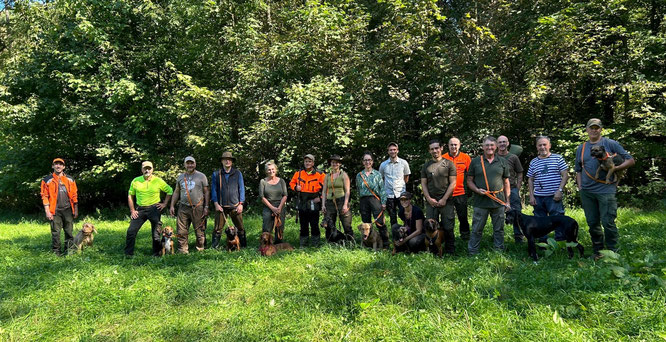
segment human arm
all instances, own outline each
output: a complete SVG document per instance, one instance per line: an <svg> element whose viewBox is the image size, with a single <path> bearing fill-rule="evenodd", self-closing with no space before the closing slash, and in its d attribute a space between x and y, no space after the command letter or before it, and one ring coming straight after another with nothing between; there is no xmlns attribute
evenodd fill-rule
<svg viewBox="0 0 666 342"><path fill-rule="evenodd" d="M411 239L421 234L422 230L423 223L423 219L419 219L415 221L415 229L411 234L404 238L404 240L394 242L399 246L400 246L406 243Z"/></svg>
<svg viewBox="0 0 666 342"><path fill-rule="evenodd" d="M510 183L508 177L506 178L504 178L504 186L505 204L506 210L510 210L511 209L510 204Z"/></svg>
<svg viewBox="0 0 666 342"><path fill-rule="evenodd" d="M582 176L581 172L576 172L576 182L577 190L580 191L582 187Z"/></svg>
<svg viewBox="0 0 666 342"><path fill-rule="evenodd" d="M46 217L49 221L53 220L53 216L50 211L50 204L49 199L48 184L43 180L42 179L41 186L41 196Z"/></svg>
<svg viewBox="0 0 666 342"><path fill-rule="evenodd" d="M138 211L135 210L133 195L128 195L128 204L130 211L130 217L133 219L137 219L138 217Z"/></svg>
<svg viewBox="0 0 666 342"><path fill-rule="evenodd" d="M523 173L521 172L516 174L516 187L519 191L519 193L522 186L523 178Z"/></svg>
<svg viewBox="0 0 666 342"><path fill-rule="evenodd" d="M175 216L175 204L178 202L180 194L180 182L178 179L174 188L174 192L172 196L172 200L170 204L170 207L169 212L171 216Z"/></svg>
<svg viewBox="0 0 666 342"><path fill-rule="evenodd" d="M70 200L72 201L73 205L73 218L77 218L79 213L78 210L78 191L76 183L74 180L71 180L70 188L69 190L71 193Z"/></svg>
<svg viewBox="0 0 666 342"><path fill-rule="evenodd" d="M439 206L442 207L446 206L446 204L448 200L451 196L456 186L457 179L456 175L448 176L449 180L449 184L446 191L444 195L438 202Z"/></svg>
<svg viewBox="0 0 666 342"><path fill-rule="evenodd" d="M529 198L530 198L529 201L530 205L535 206L536 206L536 200L534 194L534 179L533 177L529 177L528 180Z"/></svg>
<svg viewBox="0 0 666 342"><path fill-rule="evenodd" d="M236 210L237 214L241 214L243 211L243 205L245 201L245 191L243 175L238 170L239 176L238 180L239 192L239 202L237 206L236 205Z"/></svg>
<svg viewBox="0 0 666 342"><path fill-rule="evenodd" d="M165 198L163 202L157 204L157 208L161 211L162 210L168 206L170 201L173 194L173 190L167 183L162 180L160 188L160 190L166 193L166 194Z"/></svg>
<svg viewBox="0 0 666 342"><path fill-rule="evenodd" d="M208 216L209 214L209 208L210 194L208 186L203 186L204 198L204 207L203 216Z"/></svg>
<svg viewBox="0 0 666 342"><path fill-rule="evenodd" d="M278 209L278 213L277 214L281 213L288 198L286 183L283 179L280 179L281 186L282 188L282 192L283 196L277 209Z"/></svg>
<svg viewBox="0 0 666 342"><path fill-rule="evenodd" d="M217 172L213 172L211 182L211 199L213 203L214 207L216 211L221 212L223 211L223 209L219 203L219 193L218 195L219 187L219 183L218 179L219 177L219 173Z"/></svg>
<svg viewBox="0 0 666 342"><path fill-rule="evenodd" d="M553 199L555 201L561 201L563 196L563 189L564 189L569 178L568 170L569 169L560 171L561 179L561 181L558 189L555 193Z"/></svg>
<svg viewBox="0 0 666 342"><path fill-rule="evenodd" d="M326 211L326 207L325 205L327 197L327 193L329 177L324 176L322 190L321 198L322 204L322 211L325 215Z"/></svg>
<svg viewBox="0 0 666 342"><path fill-rule="evenodd" d="M343 172L343 188L345 193L344 196L344 201L342 210L341 214L343 215L347 213L349 210L350 187L350 180L347 174Z"/></svg>

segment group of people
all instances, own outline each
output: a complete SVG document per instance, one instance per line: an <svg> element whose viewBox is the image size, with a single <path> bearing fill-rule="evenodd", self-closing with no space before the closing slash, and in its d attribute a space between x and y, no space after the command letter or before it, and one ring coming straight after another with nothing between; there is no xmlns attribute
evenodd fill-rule
<svg viewBox="0 0 666 342"><path fill-rule="evenodd" d="M494 249L504 250L504 212L511 209L521 210L520 190L522 186L524 170L516 153L512 154L508 138L487 136L482 143L483 154L474 158L461 151L461 140L453 136L448 141L446 154L439 140L431 140L427 146L431 158L420 168L420 182L425 202L425 211L412 201L412 194L405 189L411 174L409 163L398 156L399 146L394 141L387 145L388 158L375 169L373 154L365 153L361 160L363 167L354 177L362 222L376 225L385 246L389 246L389 237L385 217L389 217L395 250L417 252L424 250L425 233L423 227L425 218L435 219L443 236L444 253L451 254L455 252L454 218L458 217L460 238L467 241L469 255L478 254L484 227L489 215L492 223ZM203 250L206 242L205 230L211 202L215 219L211 247L217 248L229 218L237 229L241 247L247 246L243 215L245 200L245 187L242 173L233 166L235 161L231 152L223 152L221 159L222 167L212 173L209 185L207 176L196 170L196 161L191 155L184 159L184 172L178 176L174 188L153 174L153 164L149 161L142 162L141 169L142 175L132 180L127 194L131 218L126 237L125 255L133 255L137 233L145 221L150 221L154 255L160 252L161 212L166 208L177 217L177 236L180 253L188 253L189 226L194 227L197 251ZM315 156L307 153L303 158L303 167L294 174L289 183L278 176L278 166L272 161L265 164L266 177L260 180L259 194L262 204L262 232L273 232L277 243L283 238L288 187L294 192L300 227L300 247L320 245L320 211L333 228L340 224L346 240L355 240L350 206L351 178L342 168L343 160L338 154L328 157L328 173L315 169ZM595 177L600 162L589 154L592 146L603 145L608 153L621 155L624 161L615 170L622 170L634 165L634 160L618 142L602 137L602 122L598 119L590 119L585 127L589 140L577 147L575 163L576 180L596 256L603 249L617 250L619 234L615 223L617 204L615 197L617 182L604 181L605 174ZM529 198L535 216L564 215L563 195L569 176L569 166L560 154L551 153L550 137L540 135L536 140L538 156L530 162L527 171ZM52 248L55 253L61 254L60 232L64 229L66 244L71 243L73 222L78 215L77 187L75 181L64 173L65 161L57 157L52 163L53 173L42 180L41 194L47 219L51 222ZM468 193L472 194L473 212L471 230L468 220ZM513 227L515 242L525 241L519 227ZM167 194L162 201L161 192Z"/></svg>

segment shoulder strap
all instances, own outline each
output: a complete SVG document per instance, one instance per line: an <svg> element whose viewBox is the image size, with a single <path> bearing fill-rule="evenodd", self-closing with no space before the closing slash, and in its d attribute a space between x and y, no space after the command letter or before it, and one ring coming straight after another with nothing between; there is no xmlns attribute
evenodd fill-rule
<svg viewBox="0 0 666 342"><path fill-rule="evenodd" d="M366 179L363 175L363 171L361 171L360 173L359 171L359 176L362 178L363 182L367 188L374 197L381 202L381 200L370 187Z"/></svg>

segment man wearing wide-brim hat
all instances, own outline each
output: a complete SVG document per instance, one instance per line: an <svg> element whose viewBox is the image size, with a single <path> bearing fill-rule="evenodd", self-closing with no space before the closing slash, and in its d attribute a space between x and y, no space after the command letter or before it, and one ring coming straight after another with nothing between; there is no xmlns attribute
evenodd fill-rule
<svg viewBox="0 0 666 342"><path fill-rule="evenodd" d="M592 118L586 123L586 130L589 140L577 147L575 166L577 187L580 193L581 202L586 218L593 246L595 259L601 257L600 250L607 249L617 251L618 247L619 233L614 221L617 215L617 203L615 195L617 190L617 179L611 178L610 184L605 181L608 172L601 170L598 180L595 176L600 161L591 156L591 147L602 145L607 153L619 155L624 159L623 163L615 167L615 172L631 167L635 164L633 157L615 140L602 137L602 123L600 119Z"/></svg>
<svg viewBox="0 0 666 342"><path fill-rule="evenodd" d="M243 177L241 172L232 166L235 160L231 152L228 151L223 153L221 158L222 166L220 170L213 172L211 182L211 197L215 210L215 227L213 231L212 243L211 248L217 248L218 247L226 222L227 215L229 215L234 225L237 229L241 247L247 247L246 236L242 219L243 205L245 201L245 193Z"/></svg>

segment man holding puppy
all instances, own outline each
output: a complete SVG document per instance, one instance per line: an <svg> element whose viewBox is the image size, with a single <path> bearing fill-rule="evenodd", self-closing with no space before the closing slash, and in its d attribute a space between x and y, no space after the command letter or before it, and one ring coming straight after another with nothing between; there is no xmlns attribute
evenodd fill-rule
<svg viewBox="0 0 666 342"><path fill-rule="evenodd" d="M128 194L128 203L131 219L126 238L125 254L131 257L134 253L135 241L139 230L147 220L151 222L152 242L152 256L159 256L161 251L161 212L168 204L172 196L173 192L172 188L162 179L153 175L153 164L149 161L144 161L141 166L142 176L137 177L131 182ZM160 202L160 192L165 192L166 196L163 202Z"/></svg>
<svg viewBox="0 0 666 342"><path fill-rule="evenodd" d="M55 158L52 163L53 173L42 179L41 184L41 195L46 217L50 221L52 240L52 250L57 255L61 255L60 231L64 229L65 235L65 250L70 247L73 240L73 220L78 217L78 204L77 187L75 181L64 173L65 163L63 159L59 158Z"/></svg>
<svg viewBox="0 0 666 342"><path fill-rule="evenodd" d="M578 146L576 153L575 167L577 187L580 193L581 201L586 218L593 246L595 259L601 258L599 251L605 249L617 251L619 235L615 222L617 214L617 203L616 198L617 182L612 180L609 184L605 180L606 172L602 171L598 179L594 177L600 162L590 154L592 146L603 145L607 153L620 155L625 161L615 167L616 172L633 166L635 162L632 156L616 141L602 137L602 124L601 120L594 118L587 121L586 130L589 140Z"/></svg>
<svg viewBox="0 0 666 342"><path fill-rule="evenodd" d="M175 216L175 204L178 203L177 227L177 232L179 247L179 253L188 254L188 239L190 222L194 228L196 239L196 247L197 251L203 251L205 242L206 218L209 212L209 207L208 205L210 197L208 183L206 175L196 170L196 161L191 155L184 159L185 172L178 176L170 208L170 214Z"/></svg>

